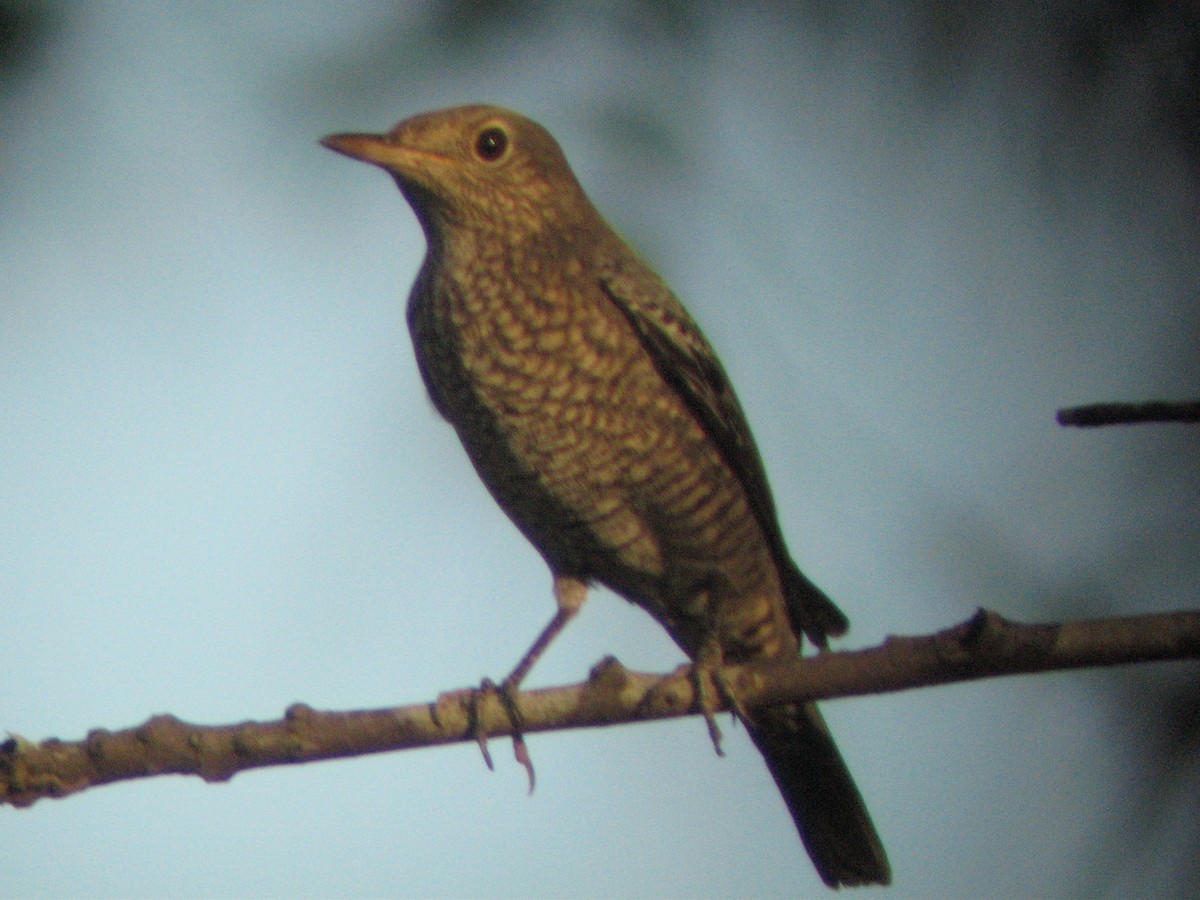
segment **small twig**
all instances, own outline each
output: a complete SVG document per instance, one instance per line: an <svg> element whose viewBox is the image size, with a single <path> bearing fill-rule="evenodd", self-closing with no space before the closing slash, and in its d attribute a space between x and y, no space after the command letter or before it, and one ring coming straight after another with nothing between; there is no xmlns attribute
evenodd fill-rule
<svg viewBox="0 0 1200 900"><path fill-rule="evenodd" d="M1094 427L1118 424L1130 424L1152 422L1200 422L1200 402L1173 402L1154 401L1141 403L1103 403L1058 409L1056 419L1061 426Z"/></svg>
<svg viewBox="0 0 1200 900"><path fill-rule="evenodd" d="M193 725L169 715L156 716L139 727L116 732L97 729L76 743L49 739L36 744L14 735L0 745L0 805L27 806L42 798L63 797L97 785L162 774L191 774L212 782L224 781L243 770L475 740L480 727L495 738L514 734L513 722L497 695L461 690L429 703L373 711L321 712L299 703L288 709L283 720L218 726ZM726 710L731 693L747 707L897 691L996 676L1173 659L1200 659L1200 611L1025 626L982 610L967 622L930 636L889 638L878 647L760 665L725 667L719 678L733 690L715 692L709 707ZM583 684L522 692L515 697L522 734L693 715L697 709L695 679L687 666L667 676L630 672L611 657L597 666Z"/></svg>

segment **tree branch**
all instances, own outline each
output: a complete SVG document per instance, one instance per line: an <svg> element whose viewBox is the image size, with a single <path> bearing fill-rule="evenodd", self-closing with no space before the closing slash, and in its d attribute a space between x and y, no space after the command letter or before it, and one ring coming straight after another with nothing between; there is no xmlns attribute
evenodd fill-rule
<svg viewBox="0 0 1200 900"><path fill-rule="evenodd" d="M1061 426L1092 427L1120 424L1179 422L1200 422L1200 402L1172 402L1153 401L1141 403L1102 403L1058 409L1056 419Z"/></svg>
<svg viewBox="0 0 1200 900"><path fill-rule="evenodd" d="M496 694L460 691L443 695L435 702L372 711L321 712L299 703L289 708L282 720L218 726L193 725L169 715L155 716L138 727L114 733L98 728L76 743L50 739L35 744L15 735L0 745L0 804L25 807L42 798L60 798L101 784L162 774L188 774L219 783L246 769L354 756L477 739L475 721L491 737L511 735L514 728ZM967 622L929 636L888 638L878 647L759 665L727 667L722 675L746 707L890 692L990 677L1164 660L1200 658L1200 611L1034 625L1016 623L982 609ZM667 676L630 672L610 657L598 664L584 684L520 692L516 702L525 733L672 718L695 713L695 683L686 666ZM721 698L724 692L709 683L709 697Z"/></svg>

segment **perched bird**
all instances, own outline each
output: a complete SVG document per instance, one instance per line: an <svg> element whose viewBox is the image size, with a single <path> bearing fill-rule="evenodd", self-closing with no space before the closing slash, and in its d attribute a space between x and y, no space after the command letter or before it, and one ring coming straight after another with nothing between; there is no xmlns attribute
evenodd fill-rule
<svg viewBox="0 0 1200 900"><path fill-rule="evenodd" d="M759 453L724 370L697 326L661 279L619 238L584 194L555 139L537 123L500 107L468 106L417 115L384 134L338 134L321 142L341 154L379 166L391 174L421 223L429 248L408 300L408 320L419 368L435 407L455 428L476 470L500 506L543 556L553 576L558 612L505 684L515 688L540 652L582 604L588 583L599 582L647 610L691 658L706 666L795 657L803 635L820 648L847 629L847 618L798 569L787 551ZM755 709L746 726L763 754L820 876L829 886L889 883L890 867L865 805L815 704Z"/></svg>

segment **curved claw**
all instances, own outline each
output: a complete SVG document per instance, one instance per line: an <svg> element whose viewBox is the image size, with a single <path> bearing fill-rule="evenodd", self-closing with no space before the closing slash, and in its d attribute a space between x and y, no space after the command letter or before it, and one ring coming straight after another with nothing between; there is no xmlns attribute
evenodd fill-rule
<svg viewBox="0 0 1200 900"><path fill-rule="evenodd" d="M477 689L472 690L468 707L468 728L474 736L486 765L490 772L495 770L494 763L488 747L488 737L486 729L482 725L480 709L484 697L488 694L497 692L497 687L491 680L485 678Z"/></svg>
<svg viewBox="0 0 1200 900"><path fill-rule="evenodd" d="M518 733L513 735L513 742L514 756L517 762L521 764L525 769L527 773L529 785L528 792L530 796L534 793L536 782L535 770L523 735Z"/></svg>

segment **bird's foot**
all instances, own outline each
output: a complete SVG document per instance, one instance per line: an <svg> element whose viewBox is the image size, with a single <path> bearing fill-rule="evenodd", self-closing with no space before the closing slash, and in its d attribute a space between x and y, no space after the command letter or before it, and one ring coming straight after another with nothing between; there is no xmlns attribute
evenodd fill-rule
<svg viewBox="0 0 1200 900"><path fill-rule="evenodd" d="M726 708L732 713L734 723L740 718L745 724L752 721L725 670L718 650L714 652L702 652L691 668L691 677L694 687L697 706L704 719L717 756L725 756L721 744L723 737L716 720L716 713ZM715 686L715 696L709 685Z"/></svg>
<svg viewBox="0 0 1200 900"><path fill-rule="evenodd" d="M535 785L535 772L523 733L523 720L517 704L517 688L507 679L499 686L490 679L485 678L478 688L470 689L465 703L468 717L468 732L474 737L486 765L493 772L495 767L488 744L488 735L481 712L483 706L489 697L496 696L512 726L512 737L515 760L526 770L529 781L529 792L533 792Z"/></svg>
<svg viewBox="0 0 1200 900"><path fill-rule="evenodd" d="M741 700L725 668L720 667L715 669L711 673L721 699L730 711L734 718L734 722L739 720L748 725L753 721Z"/></svg>
<svg viewBox="0 0 1200 900"><path fill-rule="evenodd" d="M524 736L524 725L517 701L519 685L548 646L578 612L586 599L587 585L583 580L574 577L555 575L553 588L556 602L556 613L512 671L498 686L491 679L484 679L478 688L469 691L464 704L467 711L469 733L473 735L489 770L495 769L488 745L488 735L482 719L481 708L489 696L496 695L510 722L515 760L527 771L530 794L534 792L536 781L534 767Z"/></svg>

